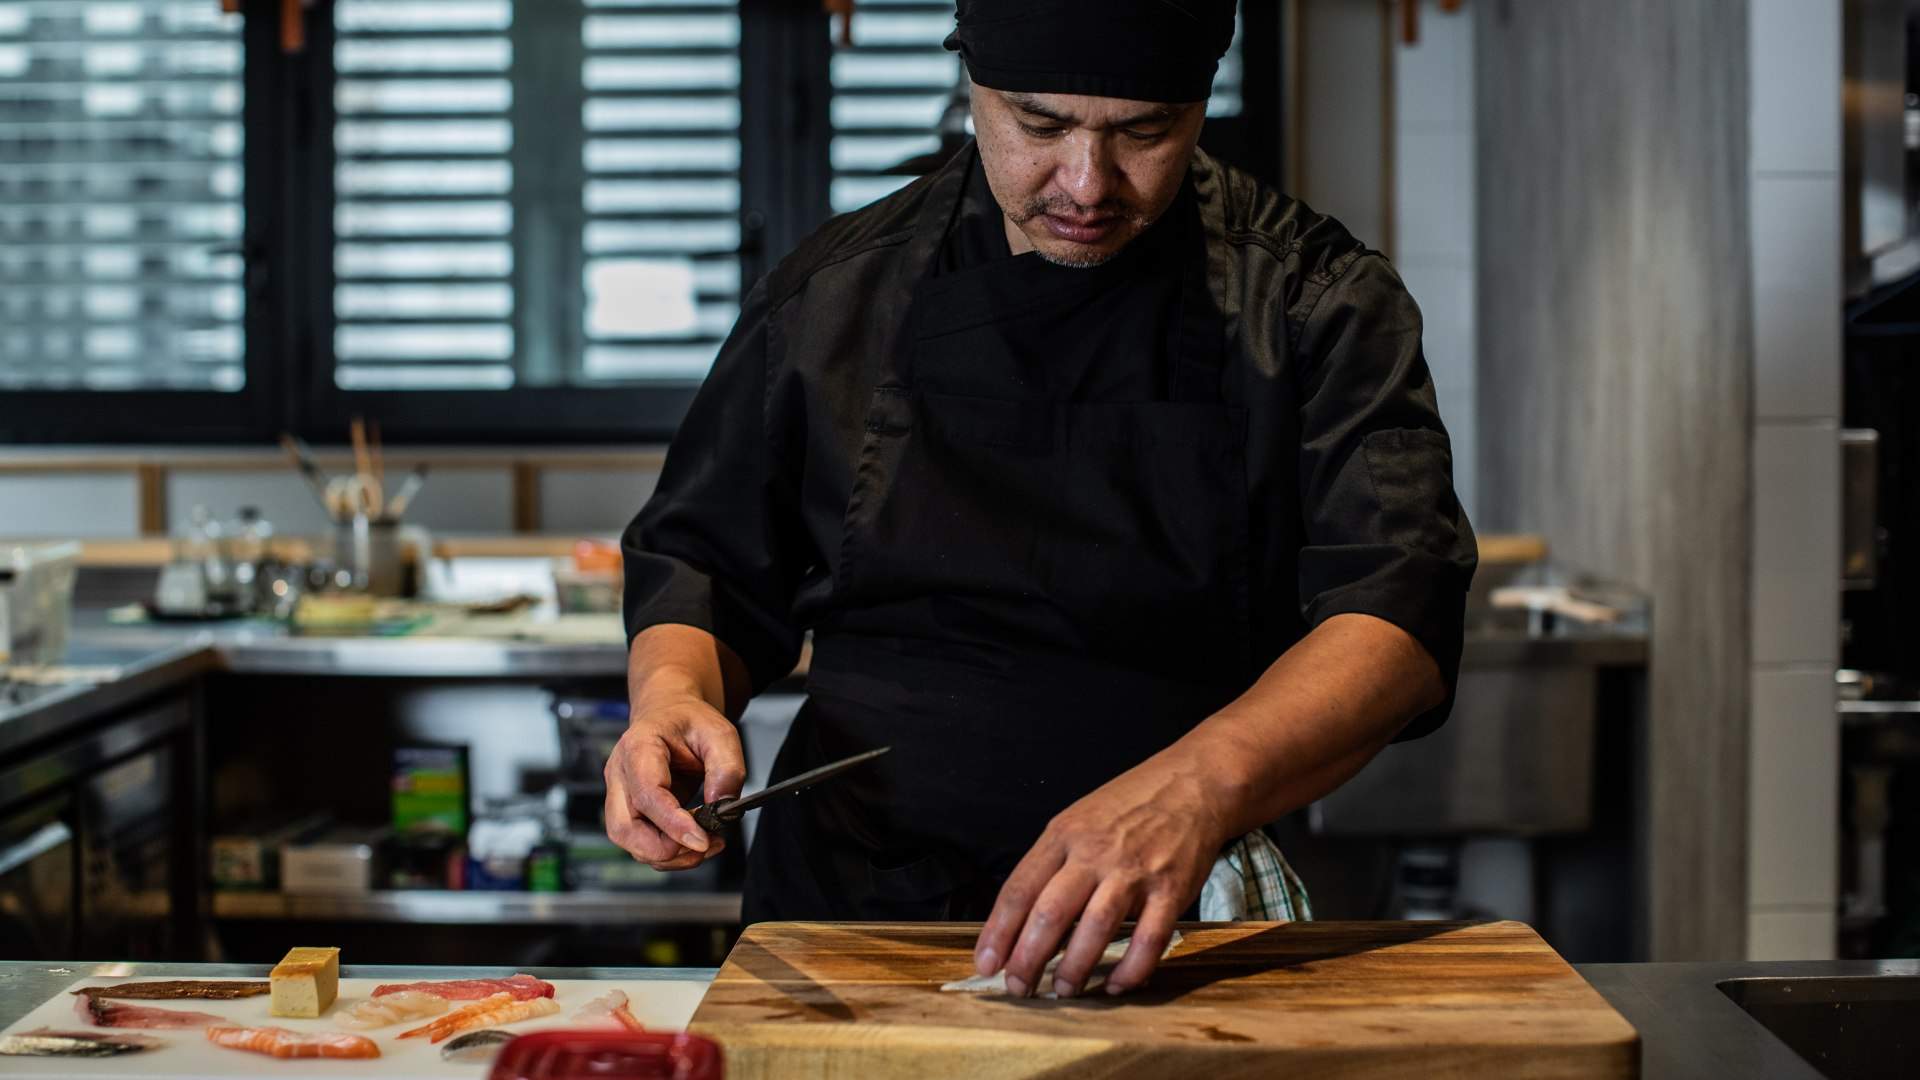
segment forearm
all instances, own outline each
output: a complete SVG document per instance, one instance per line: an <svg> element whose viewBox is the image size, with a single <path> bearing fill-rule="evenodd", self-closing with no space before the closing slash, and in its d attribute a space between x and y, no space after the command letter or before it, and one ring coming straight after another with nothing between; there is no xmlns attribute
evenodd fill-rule
<svg viewBox="0 0 1920 1080"><path fill-rule="evenodd" d="M636 634L630 649L628 675L630 701L637 704L667 696L691 694L736 720L750 697L750 679L745 665L732 650L710 632L683 624L660 624Z"/></svg>
<svg viewBox="0 0 1920 1080"><path fill-rule="evenodd" d="M1411 718L1443 701L1446 690L1437 664L1411 636L1388 622L1369 616L1348 614L1328 619L1275 661L1250 689L1164 752L1177 767L1201 771L1222 794L1221 818L1230 838L1277 819L1329 793L1357 773Z"/></svg>

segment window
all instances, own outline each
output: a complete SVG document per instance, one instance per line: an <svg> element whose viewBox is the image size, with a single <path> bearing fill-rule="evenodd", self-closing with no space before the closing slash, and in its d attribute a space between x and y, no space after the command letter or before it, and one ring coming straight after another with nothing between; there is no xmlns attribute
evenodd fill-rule
<svg viewBox="0 0 1920 1080"><path fill-rule="evenodd" d="M585 4L503 0L339 0L336 6L335 387L341 390L481 390L699 381L737 314L740 289L740 20L733 0L586 0Z"/></svg>
<svg viewBox="0 0 1920 1080"><path fill-rule="evenodd" d="M240 391L244 385L242 50L240 21L207 0L130 0L84 3L67 0L0 0L0 391Z"/></svg>
<svg viewBox="0 0 1920 1080"><path fill-rule="evenodd" d="M246 3L244 20L213 0L0 0L0 442L263 442L286 429L330 442L359 414L395 441L631 441L669 438L735 320L744 287L834 211L858 207L906 183L906 160L938 151L961 65L940 45L952 22L951 0L861 0L854 48L834 50L816 0L338 0L310 5ZM1238 48L1222 67L1203 144L1237 120L1244 145L1271 155L1277 129L1277 94L1244 87ZM1247 39L1278 45L1278 16L1250 5ZM308 48L284 53L280 19L301 11Z"/></svg>

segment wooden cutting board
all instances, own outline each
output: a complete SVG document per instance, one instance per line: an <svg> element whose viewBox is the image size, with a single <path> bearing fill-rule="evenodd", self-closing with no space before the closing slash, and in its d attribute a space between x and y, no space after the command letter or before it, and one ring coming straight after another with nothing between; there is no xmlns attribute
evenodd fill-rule
<svg viewBox="0 0 1920 1080"><path fill-rule="evenodd" d="M746 930L695 1013L690 1027L723 1042L729 1078L1046 1077L1462 1077L1637 1077L1638 1035L1532 928L1520 923L1307 922L1181 925L1182 939L1145 989L1117 999L1104 994L1058 1002L939 991L941 984L970 975L976 924L762 923Z"/></svg>
<svg viewBox="0 0 1920 1080"><path fill-rule="evenodd" d="M479 1080L487 1074L486 1066L443 1062L438 1047L421 1038L402 1040L396 1037L415 1023L354 1032L376 1040L383 1056L364 1060L285 1060L214 1046L198 1028L141 1032L161 1038L167 1045L145 1052L100 1059L0 1057L0 1075L59 1077L65 1080L113 1080L134 1076L150 1080L214 1080L289 1075L307 1077L361 1077L370 1080ZM555 1016L508 1025L505 1030L523 1032L566 1027L570 1012L611 989L627 992L631 1010L646 1026L673 1031L684 1026L707 984L689 980L551 980L561 1012ZM366 998L377 984L394 979L341 978L338 1003L321 1019L288 1019L268 1016L268 999L131 1001L125 1003L216 1014L238 1024L278 1026L300 1031L350 1030L330 1019L333 1013ZM83 986L151 979L82 978L5 1029L8 1034L46 1027L62 1030L87 1029L77 1016L70 990Z"/></svg>

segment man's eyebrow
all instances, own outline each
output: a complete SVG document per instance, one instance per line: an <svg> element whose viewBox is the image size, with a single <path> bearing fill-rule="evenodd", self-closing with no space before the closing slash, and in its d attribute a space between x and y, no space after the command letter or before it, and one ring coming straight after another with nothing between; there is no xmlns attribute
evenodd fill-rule
<svg viewBox="0 0 1920 1080"><path fill-rule="evenodd" d="M1080 118L1048 108L1032 95L1019 92L1003 92L1003 99L1013 107L1027 114L1062 124L1078 126L1085 124ZM1176 119L1181 111L1178 106L1163 103L1155 105L1140 113L1124 117L1106 124L1105 128L1124 128Z"/></svg>

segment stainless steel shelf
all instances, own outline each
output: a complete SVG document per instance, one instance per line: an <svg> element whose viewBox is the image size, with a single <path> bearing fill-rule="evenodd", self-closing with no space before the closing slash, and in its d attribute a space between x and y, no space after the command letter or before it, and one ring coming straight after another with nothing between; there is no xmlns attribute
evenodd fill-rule
<svg viewBox="0 0 1920 1080"><path fill-rule="evenodd" d="M645 923L724 924L739 922L741 901L738 893L681 892L671 891L622 893L604 892L548 893L474 892L413 890L334 895L223 891L213 893L213 917L223 920L299 920L439 924L641 924Z"/></svg>

